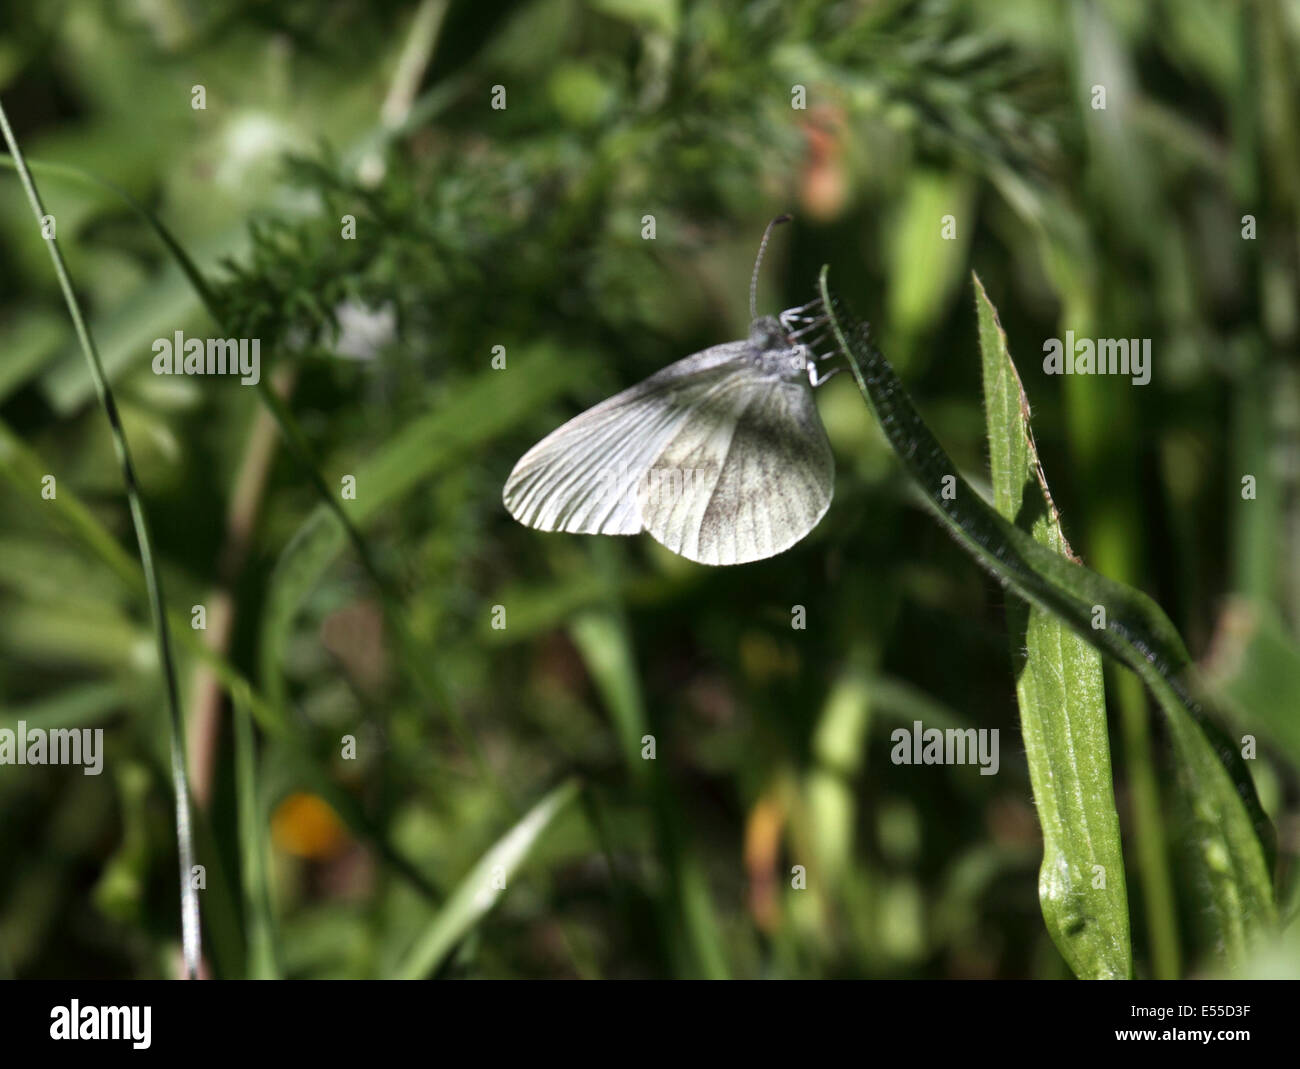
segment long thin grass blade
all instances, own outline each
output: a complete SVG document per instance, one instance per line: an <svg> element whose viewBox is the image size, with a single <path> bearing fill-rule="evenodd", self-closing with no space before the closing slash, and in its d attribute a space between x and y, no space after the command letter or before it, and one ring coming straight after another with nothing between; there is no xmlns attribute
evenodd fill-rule
<svg viewBox="0 0 1300 1069"><path fill-rule="evenodd" d="M197 978L201 953L200 917L198 895L191 876L195 858L187 772L185 766L184 730L161 577L155 561L150 533L126 437L118 414L117 407L77 299L58 243L52 236L46 240L58 280L109 425L124 482L148 591L161 668L165 676L178 853L184 969L189 978ZM0 126L39 227L46 212L4 110L0 104Z"/></svg>
<svg viewBox="0 0 1300 1069"><path fill-rule="evenodd" d="M267 861L266 814L259 786L257 754L251 714L245 703L236 700L233 704L237 817L241 847L240 872L247 933L246 970L250 979L273 979L279 977L275 925L271 907Z"/></svg>
<svg viewBox="0 0 1300 1069"><path fill-rule="evenodd" d="M499 900L513 875L526 860L538 840L577 796L580 788L577 780L569 780L552 790L488 850L460 883L417 941L397 973L401 979L422 979L436 971L448 954Z"/></svg>

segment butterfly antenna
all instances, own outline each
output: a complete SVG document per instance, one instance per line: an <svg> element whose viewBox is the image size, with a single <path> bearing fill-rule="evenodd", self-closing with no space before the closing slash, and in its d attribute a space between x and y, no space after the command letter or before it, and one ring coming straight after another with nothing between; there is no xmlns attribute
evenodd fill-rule
<svg viewBox="0 0 1300 1069"><path fill-rule="evenodd" d="M766 248L773 230L777 225L791 221L793 217L789 214L783 214L770 221L765 230L758 250L752 274L749 295L749 301L751 320L757 319L756 304L756 295L759 272Z"/></svg>

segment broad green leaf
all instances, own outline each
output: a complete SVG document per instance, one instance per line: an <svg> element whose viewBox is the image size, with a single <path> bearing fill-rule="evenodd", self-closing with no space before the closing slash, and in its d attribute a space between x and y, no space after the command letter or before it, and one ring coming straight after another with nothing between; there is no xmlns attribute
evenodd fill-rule
<svg viewBox="0 0 1300 1069"><path fill-rule="evenodd" d="M453 892L412 948L409 955L397 972L400 979L422 979L435 972L451 951L504 894L511 878L526 860L537 841L580 791L577 781L569 780L552 790L484 854Z"/></svg>
<svg viewBox="0 0 1300 1069"><path fill-rule="evenodd" d="M847 360L864 398L908 473L919 485L926 503L974 560L1027 601L1060 617L1097 648L1133 669L1150 689L1166 715L1186 796L1194 800L1188 832L1198 876L1208 890L1207 912L1227 962L1243 962L1251 943L1273 929L1276 913L1272 890L1273 831L1261 808L1247 768L1229 737L1207 716L1198 699L1200 689L1181 638L1158 605L1144 594L1093 572L1042 545L999 515L961 476L918 413L892 368L871 342L867 331L829 290L827 267L823 267L818 285L834 343Z"/></svg>
<svg viewBox="0 0 1300 1069"><path fill-rule="evenodd" d="M1039 899L1048 931L1075 975L1087 979L1123 979L1132 975L1132 952L1120 830L1112 783L1102 666L1099 653L1056 615L1011 596L1006 607L1024 744L1044 849L1039 874ZM1071 555L1048 491L1031 432L1028 401L993 304L975 276L992 485L997 512L1061 556Z"/></svg>

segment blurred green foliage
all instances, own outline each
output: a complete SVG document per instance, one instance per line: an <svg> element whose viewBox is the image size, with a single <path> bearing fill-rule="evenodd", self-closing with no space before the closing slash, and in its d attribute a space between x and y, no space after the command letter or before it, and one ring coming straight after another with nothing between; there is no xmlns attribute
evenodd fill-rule
<svg viewBox="0 0 1300 1069"><path fill-rule="evenodd" d="M518 455L562 420L684 354L745 334L748 269L764 223L790 209L759 286L763 310L805 303L827 261L968 479L988 488L976 320L966 277L977 268L999 312L1034 411L1034 431L1071 546L1093 567L1152 594L1224 686L1234 733L1259 735L1251 772L1278 831L1281 911L1296 915L1300 814L1296 647L1300 626L1300 287L1300 12L1287 0L1114 3L1045 0L687 3L659 0L524 0L510 3L18 1L0 4L0 95L27 153L115 181L167 223L215 288L216 323L165 249L110 189L36 174L116 389L179 627L204 603L209 631L180 636L205 863L205 938L213 974L550 976L1055 977L1069 974L1044 927L1035 892L1041 844L1021 745L1003 594L924 513L844 375L818 393L838 465L835 504L814 535L785 555L736 570L691 566L648 540L539 535L509 520L499 490ZM0 721L105 727L106 773L0 766L0 961L19 977L172 975L178 928L161 683L145 606L114 554L135 549L106 426L17 181L0 175ZM1173 757L1162 728L1117 675L1108 701L1138 976L1214 971L1197 934L1199 891L1178 876L1184 816L1160 804ZM342 502L384 584L379 588L252 391L229 381L154 377L150 344L177 331L262 339L263 375L282 390L328 488L357 475L357 500ZM889 730L914 722L1001 729L1001 772L890 764ZM1040 345L1068 329L1081 336L1152 338L1153 380L1044 376ZM200 673L193 640L214 640L219 602L232 613L222 657L252 688L246 724ZM476 864L509 856L507 888L488 912L463 890ZM1280 941L1256 972L1297 974ZM38 472L57 476L58 503L41 500Z"/></svg>

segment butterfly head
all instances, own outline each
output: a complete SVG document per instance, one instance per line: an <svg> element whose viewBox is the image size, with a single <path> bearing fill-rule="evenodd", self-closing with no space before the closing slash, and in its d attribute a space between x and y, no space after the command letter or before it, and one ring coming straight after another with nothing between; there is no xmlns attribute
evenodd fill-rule
<svg viewBox="0 0 1300 1069"><path fill-rule="evenodd" d="M785 327L776 316L759 316L752 321L749 333L749 343L761 353L785 351L791 349L795 344Z"/></svg>
<svg viewBox="0 0 1300 1069"><path fill-rule="evenodd" d="M796 383L807 378L809 355L807 348L796 339L780 318L773 316L759 316L752 321L749 333L748 344L750 359L765 374L788 383Z"/></svg>

